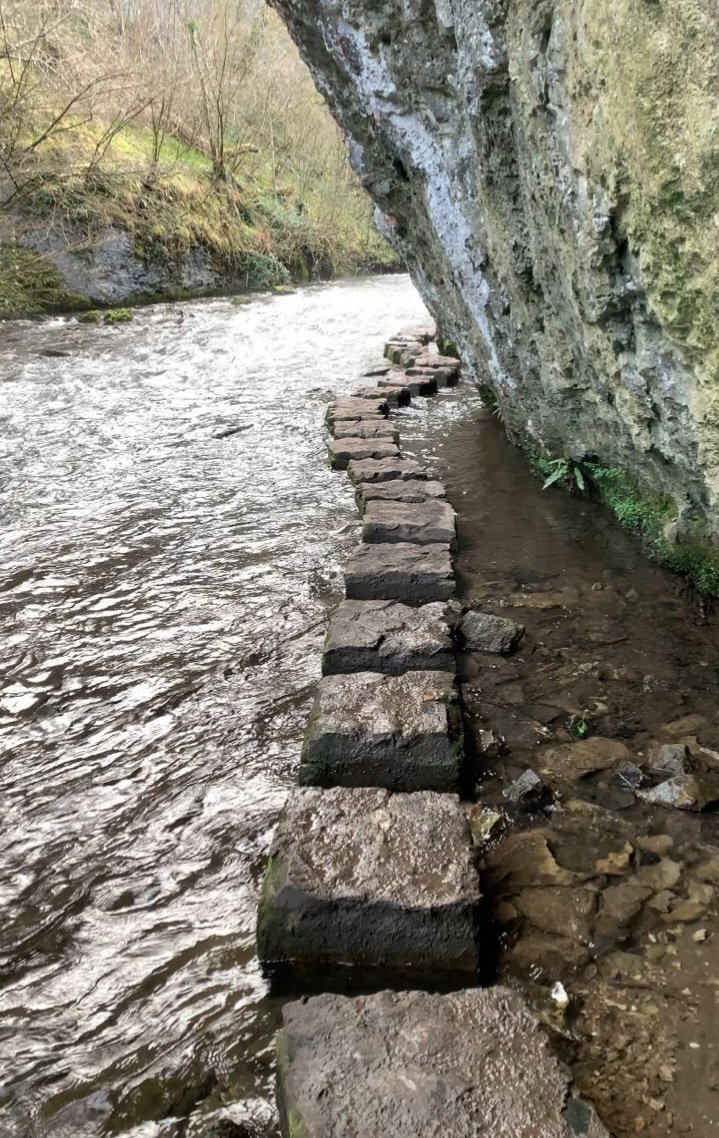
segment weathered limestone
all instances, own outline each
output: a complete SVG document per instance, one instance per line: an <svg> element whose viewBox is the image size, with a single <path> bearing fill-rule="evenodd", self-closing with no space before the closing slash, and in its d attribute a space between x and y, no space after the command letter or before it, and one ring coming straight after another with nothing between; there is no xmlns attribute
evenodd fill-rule
<svg viewBox="0 0 719 1138"><path fill-rule="evenodd" d="M402 459L383 459L379 460L359 460L350 462L348 469L349 477L354 484L374 484L392 481L417 480L427 480L427 474L421 465L414 460Z"/></svg>
<svg viewBox="0 0 719 1138"><path fill-rule="evenodd" d="M352 460L372 459L376 460L387 459L400 459L400 453L398 445L390 440L380 439L365 439L358 437L345 437L329 440L328 447L331 468L338 470L346 470Z"/></svg>
<svg viewBox="0 0 719 1138"><path fill-rule="evenodd" d="M399 432L394 424L390 423L386 420L368 421L364 420L346 423L334 422L332 432L334 438L339 439L343 438L384 439L399 444Z"/></svg>
<svg viewBox="0 0 719 1138"><path fill-rule="evenodd" d="M324 995L284 1006L284 1028L278 1038L278 1101L284 1138L550 1138L610 1138L590 1105L572 1094L569 1078L550 1048L546 1034L517 992L501 987L446 993L386 991L353 999L336 995Z"/></svg>
<svg viewBox="0 0 719 1138"><path fill-rule="evenodd" d="M448 600L455 592L455 583L449 544L420 545L408 543L361 545L350 558L345 569L346 594L349 599L395 599L414 606L436 601Z"/></svg>
<svg viewBox="0 0 719 1138"><path fill-rule="evenodd" d="M367 503L363 521L362 538L365 543L402 542L422 544L443 543L456 546L456 515L448 502L441 500L431 500L419 503L374 500Z"/></svg>
<svg viewBox="0 0 719 1138"><path fill-rule="evenodd" d="M397 479L386 482L360 483L356 486L356 498L359 510L363 513L369 501L393 501L411 503L419 503L431 500L443 499L445 495L444 485L436 481L408 480Z"/></svg>
<svg viewBox="0 0 719 1138"><path fill-rule="evenodd" d="M264 964L323 968L336 964L433 976L464 975L470 983L478 967L476 926L480 892L467 818L456 796L423 792L393 795L379 788L321 790L306 788L292 791L276 830L260 905L257 934L258 956Z"/></svg>
<svg viewBox="0 0 719 1138"><path fill-rule="evenodd" d="M323 675L373 671L391 675L423 670L454 672L456 667L452 636L457 614L445 603L434 603L415 608L391 601L358 601L344 600L331 616L323 657Z"/></svg>
<svg viewBox="0 0 719 1138"><path fill-rule="evenodd" d="M458 693L452 672L420 671L393 676L371 672L326 676L320 681L303 748L299 779L301 785L322 786L378 786L397 791L430 790L449 791L458 789L463 761L462 719Z"/></svg>

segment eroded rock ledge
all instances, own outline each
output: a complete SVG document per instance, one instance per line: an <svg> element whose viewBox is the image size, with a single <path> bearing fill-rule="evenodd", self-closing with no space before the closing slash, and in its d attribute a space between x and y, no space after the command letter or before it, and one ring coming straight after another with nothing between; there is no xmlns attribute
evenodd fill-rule
<svg viewBox="0 0 719 1138"><path fill-rule="evenodd" d="M719 486L717 393L719 264L719 187L711 172L717 113L718 46L710 5L694 0L654 3L643 0L403 0L271 0L286 22L348 136L352 161L378 206L381 224L406 260L422 295L482 382L493 388L510 435L532 439L552 454L579 461L590 456L634 475L645 492L673 499L680 531L697 529L719 542Z"/></svg>

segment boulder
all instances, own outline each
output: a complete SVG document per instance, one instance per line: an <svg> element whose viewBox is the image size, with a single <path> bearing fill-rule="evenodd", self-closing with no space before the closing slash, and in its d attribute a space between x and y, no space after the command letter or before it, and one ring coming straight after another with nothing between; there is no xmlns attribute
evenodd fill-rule
<svg viewBox="0 0 719 1138"><path fill-rule="evenodd" d="M362 538L365 543L398 542L423 544L444 543L454 547L456 543L456 519L454 510L446 501L436 500L413 504L403 502L374 500L367 503L363 521Z"/></svg>
<svg viewBox="0 0 719 1138"><path fill-rule="evenodd" d="M427 480L427 474L423 467L414 460L404 459L382 459L380 460L360 460L352 461L348 468L349 477L354 484L365 483L372 484L390 481L419 480Z"/></svg>
<svg viewBox="0 0 719 1138"><path fill-rule="evenodd" d="M462 977L471 984L478 969L477 920L481 894L466 814L455 796L424 792L393 795L383 789L293 789L274 835L258 916L257 941L259 959L267 965L325 969L336 964L425 977Z"/></svg>
<svg viewBox="0 0 719 1138"><path fill-rule="evenodd" d="M480 651L495 654L508 654L515 650L526 632L524 627L508 619L485 613L472 611L466 614L460 625L466 651Z"/></svg>
<svg viewBox="0 0 719 1138"><path fill-rule="evenodd" d="M426 670L454 672L456 666L452 638L454 614L447 604L436 603L414 608L392 601L362 601L344 600L331 616L323 657L323 675L371 671L400 676L403 672Z"/></svg>
<svg viewBox="0 0 719 1138"><path fill-rule="evenodd" d="M418 545L409 543L386 544L362 545L349 559L345 569L346 596L350 599L379 599L398 600L411 605L418 605L451 599L455 591L455 581L449 544Z"/></svg>
<svg viewBox="0 0 719 1138"><path fill-rule="evenodd" d="M462 716L453 673L426 670L395 675L368 672L325 676L319 683L314 708L309 720L298 779L302 785L359 787L379 786L398 791L430 790L453 791L459 786L463 760Z"/></svg>
<svg viewBox="0 0 719 1138"><path fill-rule="evenodd" d="M384 991L352 999L332 993L285 1005L283 1012L284 1025L277 1042L277 1095L282 1131L286 1138L446 1138L610 1138L591 1106L573 1093L566 1070L550 1047L547 1035L518 992L497 986L449 993Z"/></svg>
<svg viewBox="0 0 719 1138"><path fill-rule="evenodd" d="M332 469L339 470L346 470L352 460L372 459L397 459L401 457L398 445L390 440L382 439L365 439L358 437L345 437L330 440L328 444L329 458Z"/></svg>

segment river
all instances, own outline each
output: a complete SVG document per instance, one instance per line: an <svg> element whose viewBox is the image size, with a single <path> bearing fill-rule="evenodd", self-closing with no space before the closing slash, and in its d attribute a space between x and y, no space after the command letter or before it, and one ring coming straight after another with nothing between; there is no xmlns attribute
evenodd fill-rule
<svg viewBox="0 0 719 1138"><path fill-rule="evenodd" d="M357 540L356 512L347 479L328 470L321 421L331 392L351 390L391 333L425 314L407 277L382 278L301 289L292 295L163 305L138 311L132 324L108 328L59 319L0 326L2 473L0 715L3 824L0 834L0 1041L2 1138L255 1138L273 1133L272 1049L281 1000L269 994L253 954L255 905L271 831L296 770L330 608L341 592L343 562ZM719 626L678 579L649 563L598 503L541 488L469 383L397 413L405 451L429 465L459 513L459 590L464 600L516 618L528 627L522 650L510 659L460 658L470 752L497 737L478 779L481 802L502 807L507 784L529 766L549 779L598 744L644 766L658 745L688 739L698 765L719 772ZM719 1121L719 1052L716 1040L719 837L717 816L643 807L611 761L561 776L551 810L519 822L519 835L488 854L484 877L498 930L495 973L524 990L547 1019L546 994L557 981L568 989L571 1016L553 1029L555 1042L617 1138L708 1135ZM589 746L571 732L585 720Z"/></svg>

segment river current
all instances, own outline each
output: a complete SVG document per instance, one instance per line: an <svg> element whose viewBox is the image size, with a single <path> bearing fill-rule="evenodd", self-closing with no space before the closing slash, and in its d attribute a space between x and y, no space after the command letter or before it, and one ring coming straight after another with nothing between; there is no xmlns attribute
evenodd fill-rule
<svg viewBox="0 0 719 1138"><path fill-rule="evenodd" d="M408 278L398 276L316 287L245 303L211 300L141 309L130 324L101 328L64 319L11 323L0 328L0 733L2 797L0 840L0 1068L0 1134L5 1138L84 1138L105 1133L150 1137L186 1131L184 1120L213 1117L224 1106L226 1119L263 1121L269 1111L274 1010L255 961L253 944L256 897L268 840L297 765L306 715L319 672L327 610L340 591L342 562L356 539L355 509L348 483L328 470L321 421L330 392L351 389L392 331L426 315Z"/></svg>

